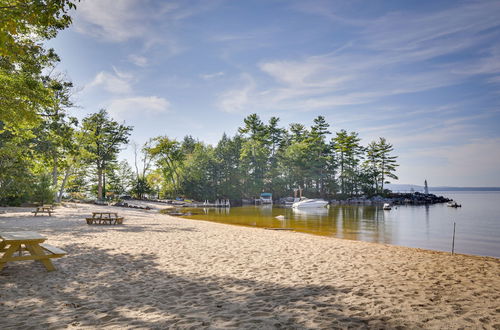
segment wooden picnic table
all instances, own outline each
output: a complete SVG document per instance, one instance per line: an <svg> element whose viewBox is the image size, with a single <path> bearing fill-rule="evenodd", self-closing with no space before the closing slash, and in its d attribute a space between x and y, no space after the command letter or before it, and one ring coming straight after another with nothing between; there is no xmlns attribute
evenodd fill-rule
<svg viewBox="0 0 500 330"><path fill-rule="evenodd" d="M32 212L36 217L38 213L48 213L48 214L50 217L53 212L53 206L49 205L51 206L43 205L45 206L40 206L36 208L36 210Z"/></svg>
<svg viewBox="0 0 500 330"><path fill-rule="evenodd" d="M122 224L124 218L118 216L118 213L114 212L93 212L91 218L86 218L87 224L91 225L92 224Z"/></svg>
<svg viewBox="0 0 500 330"><path fill-rule="evenodd" d="M65 251L56 247L42 243L48 239L36 232L24 231L19 232L0 232L0 272L6 263L12 261L35 260L42 262L48 271L53 271L55 268L50 259L53 258L58 258L67 255ZM13 255L17 253L17 256Z"/></svg>

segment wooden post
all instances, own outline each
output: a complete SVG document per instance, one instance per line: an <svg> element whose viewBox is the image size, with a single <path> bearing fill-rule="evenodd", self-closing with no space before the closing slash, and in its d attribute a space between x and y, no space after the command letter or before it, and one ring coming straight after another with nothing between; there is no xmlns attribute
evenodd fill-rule
<svg viewBox="0 0 500 330"><path fill-rule="evenodd" d="M453 236L452 241L452 255L454 254L454 250L455 238L455 233L456 223L454 222Z"/></svg>

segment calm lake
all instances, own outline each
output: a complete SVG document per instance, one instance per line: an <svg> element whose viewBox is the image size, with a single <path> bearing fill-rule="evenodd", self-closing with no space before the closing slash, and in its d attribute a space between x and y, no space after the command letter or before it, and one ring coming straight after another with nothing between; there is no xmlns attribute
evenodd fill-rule
<svg viewBox="0 0 500 330"><path fill-rule="evenodd" d="M268 206L253 206L235 207L228 209L190 209L197 214L185 218L204 220L237 225L279 228L292 228L296 231L319 235L355 240L383 243L443 251L451 251L453 230L453 223L456 221L455 252L500 258L500 192L455 192L432 192L436 194L451 198L463 206L460 208L452 208L442 204L423 206L398 206L389 211L384 211L381 206L333 206L323 209L300 210ZM275 216L284 216L284 220L277 220Z"/></svg>

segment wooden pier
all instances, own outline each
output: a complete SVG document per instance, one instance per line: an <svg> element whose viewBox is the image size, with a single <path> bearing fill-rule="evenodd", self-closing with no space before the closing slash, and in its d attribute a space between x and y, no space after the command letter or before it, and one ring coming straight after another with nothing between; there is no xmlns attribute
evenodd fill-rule
<svg viewBox="0 0 500 330"><path fill-rule="evenodd" d="M195 203L185 204L182 206L186 207L190 207L203 208L207 207L220 208L229 208L230 206L230 201L228 200L217 200L213 203L210 203L208 200L203 203Z"/></svg>

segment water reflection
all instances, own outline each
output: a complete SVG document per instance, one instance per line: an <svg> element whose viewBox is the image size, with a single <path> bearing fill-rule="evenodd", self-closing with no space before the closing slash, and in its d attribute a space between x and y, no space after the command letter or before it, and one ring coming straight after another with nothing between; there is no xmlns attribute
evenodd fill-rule
<svg viewBox="0 0 500 330"><path fill-rule="evenodd" d="M193 213L186 218L207 220L225 223L249 226L277 228L292 228L297 231L321 235L358 240L366 240L378 242L386 242L391 241L391 231L385 228L384 218L385 214L380 207L368 206L354 206L344 205L327 208L320 208L300 209L273 207L271 204L262 206L252 206L228 208L203 208L201 213L196 209L186 209L182 211Z"/></svg>
<svg viewBox="0 0 500 330"><path fill-rule="evenodd" d="M223 208L182 209L183 212L191 212L190 218L246 226L281 228L292 228L296 231L340 238L392 244L446 251L450 251L453 222L457 222L456 252L495 256L500 256L500 246L498 238L500 234L500 222L497 217L500 212L500 194L482 196L483 200L474 195L467 199L465 195L460 196L464 206L459 210L447 207L441 204L422 206L398 206L389 211L384 211L381 206L335 205L328 208L302 209L282 208L270 205Z"/></svg>
<svg viewBox="0 0 500 330"><path fill-rule="evenodd" d="M295 217L298 218L308 219L314 216L319 218L326 217L328 216L329 210L328 208L304 208L302 209L292 208L292 212Z"/></svg>

